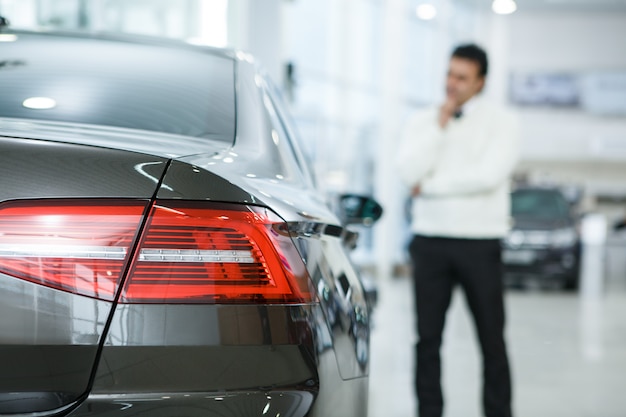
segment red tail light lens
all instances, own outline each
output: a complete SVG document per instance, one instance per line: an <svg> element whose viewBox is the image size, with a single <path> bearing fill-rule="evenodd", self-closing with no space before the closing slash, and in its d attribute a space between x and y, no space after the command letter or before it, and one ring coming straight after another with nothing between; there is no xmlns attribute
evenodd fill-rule
<svg viewBox="0 0 626 417"><path fill-rule="evenodd" d="M195 204L176 202L168 202L154 207L133 263L133 267L119 301L127 303L304 303L312 301L306 269L284 227L284 222L269 210L253 207L233 205Z"/></svg>
<svg viewBox="0 0 626 417"><path fill-rule="evenodd" d="M2 204L0 208L0 272L26 280L61 290L106 300L114 300L128 254L136 237L145 207L145 203L100 201L80 202L39 201Z"/></svg>
<svg viewBox="0 0 626 417"><path fill-rule="evenodd" d="M128 303L310 303L313 297L306 269L286 230L284 222L269 210L248 206L200 203L168 202L154 206L133 257L131 268L119 301ZM64 291L110 301L114 300L132 254L147 203L99 200L86 202L45 201L6 203L0 206L0 273Z"/></svg>

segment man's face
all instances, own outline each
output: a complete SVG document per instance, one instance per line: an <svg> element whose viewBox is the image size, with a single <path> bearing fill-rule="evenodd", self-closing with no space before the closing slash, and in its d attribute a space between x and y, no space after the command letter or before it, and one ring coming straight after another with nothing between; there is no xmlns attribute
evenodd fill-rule
<svg viewBox="0 0 626 417"><path fill-rule="evenodd" d="M446 84L446 88L447 98L456 102L458 107L462 106L466 102L472 97L481 91L485 82L485 78L480 75L480 65L476 62L468 59L456 57L452 57L450 61Z"/></svg>

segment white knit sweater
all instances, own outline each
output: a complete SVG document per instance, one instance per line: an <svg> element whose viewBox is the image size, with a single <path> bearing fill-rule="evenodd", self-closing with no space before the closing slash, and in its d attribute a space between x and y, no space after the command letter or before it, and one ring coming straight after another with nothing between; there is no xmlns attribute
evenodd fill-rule
<svg viewBox="0 0 626 417"><path fill-rule="evenodd" d="M496 106L481 98L473 98L469 104L468 109L460 119L452 119L443 130L438 125L438 108L415 112L406 124L398 151L397 163L401 179L410 187L421 185L421 193L413 199L411 228L414 233L425 236L482 239L503 237L510 227L510 198L509 193L510 177L518 158L520 135L518 120L512 112Z"/></svg>

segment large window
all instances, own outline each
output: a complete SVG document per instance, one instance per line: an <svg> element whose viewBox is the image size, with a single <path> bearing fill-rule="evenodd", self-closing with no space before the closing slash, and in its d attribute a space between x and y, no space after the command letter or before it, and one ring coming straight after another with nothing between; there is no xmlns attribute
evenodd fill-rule
<svg viewBox="0 0 626 417"><path fill-rule="evenodd" d="M13 26L24 28L47 28L73 30L92 30L120 32L185 39L194 42L221 47L227 45L228 0L50 0L0 0L0 14L10 19Z"/></svg>

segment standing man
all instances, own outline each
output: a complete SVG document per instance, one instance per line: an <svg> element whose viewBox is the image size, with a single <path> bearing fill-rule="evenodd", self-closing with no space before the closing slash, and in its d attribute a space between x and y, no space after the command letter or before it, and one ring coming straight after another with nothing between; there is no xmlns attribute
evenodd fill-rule
<svg viewBox="0 0 626 417"><path fill-rule="evenodd" d="M509 227L510 198L509 191L510 178L518 157L519 129L517 120L511 113L490 103L479 95L485 84L488 66L486 53L478 46L471 44L457 47L452 53L447 76L445 102L439 107L413 115L407 123L398 154L398 165L401 177L411 189L413 198L411 230L415 235L409 248L413 264L418 340L416 352L416 387L420 417L442 417L443 398L440 380L440 350L446 314L454 285L459 284L463 290L474 321L483 359L483 406L486 417L511 417L511 386L509 366L504 338L504 311L500 240L505 236Z"/></svg>

